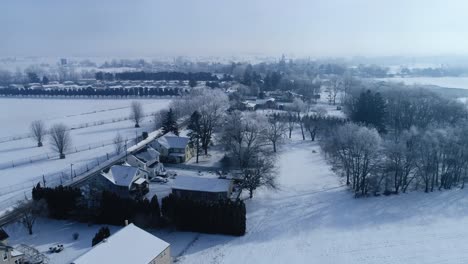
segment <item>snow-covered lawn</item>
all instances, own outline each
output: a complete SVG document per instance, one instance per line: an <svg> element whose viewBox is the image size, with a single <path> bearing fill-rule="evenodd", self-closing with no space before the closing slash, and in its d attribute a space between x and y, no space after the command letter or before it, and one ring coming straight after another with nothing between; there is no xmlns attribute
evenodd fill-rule
<svg viewBox="0 0 468 264"><path fill-rule="evenodd" d="M468 239L468 211L465 207L468 203L467 190L455 190L431 193L414 192L397 196L354 199L352 195L332 171L322 155L317 144L309 141L302 141L296 133L291 142L281 147L278 162L280 187L277 191L262 189L255 193L254 199L246 201L247 209L247 234L242 237L237 237L180 232L168 229L149 231L172 244L172 254L181 263L346 263L354 264L389 263L421 264L450 263L468 263L468 253L465 249ZM35 246L42 251L46 251L50 245L64 244L65 252L51 255L51 263L67 263L90 248L90 240L99 227L81 224L41 219L36 228L36 235L29 237L22 226L15 224L6 229L11 234L10 244L26 243ZM152 190L162 196L170 191L170 185L160 185L152 184ZM72 241L72 232L80 232L79 241ZM184 171L178 170L178 174L182 175ZM119 228L114 226L113 232Z"/></svg>
<svg viewBox="0 0 468 264"><path fill-rule="evenodd" d="M180 259L180 263L353 263L468 263L468 253L464 248L468 240L468 229L463 227L468 225L467 194L466 190L455 190L426 194L418 192L396 196L361 199L354 199L352 194L345 188L324 159L316 143L300 141L297 135L291 143L282 147L279 159L279 173L280 191L262 190L256 193L253 200L247 200L247 234L242 237L234 237L202 234Z"/></svg>

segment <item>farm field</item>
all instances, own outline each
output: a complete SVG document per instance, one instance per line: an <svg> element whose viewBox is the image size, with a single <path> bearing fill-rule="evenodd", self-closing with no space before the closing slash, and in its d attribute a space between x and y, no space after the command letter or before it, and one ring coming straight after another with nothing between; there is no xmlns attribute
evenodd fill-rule
<svg viewBox="0 0 468 264"><path fill-rule="evenodd" d="M117 133L121 134L124 139L128 139L128 144L131 145L133 139L144 131L152 132L153 128L152 116L144 118L140 128L134 128L134 123L129 120L114 122L112 120L127 118L130 112L129 107L133 100L61 99L36 99L0 98L0 119L3 124L0 134L3 139L29 133L29 128L31 121L40 119L44 121L47 127L57 123L63 123L70 127L78 127L70 131L72 146L66 159L58 159L51 147L47 137L42 148L38 148L32 138L26 138L10 141L1 141L0 146L0 197L23 188L29 191L32 185L42 179L42 175L46 175L65 170L69 171L73 168L78 168L99 158L103 159L114 151L113 140ZM168 107L171 99L147 99L138 101L142 103L145 114L149 114ZM105 124L99 125L93 125L105 120ZM86 123L91 124L87 127L80 126Z"/></svg>

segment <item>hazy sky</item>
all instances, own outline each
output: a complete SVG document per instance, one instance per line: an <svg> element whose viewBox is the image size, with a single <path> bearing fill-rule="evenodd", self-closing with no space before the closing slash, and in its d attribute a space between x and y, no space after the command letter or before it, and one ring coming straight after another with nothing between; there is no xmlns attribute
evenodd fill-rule
<svg viewBox="0 0 468 264"><path fill-rule="evenodd" d="M285 1L267 0L127 0L0 0L0 56L133 56L170 55L225 55L255 53L270 55L288 54L318 56L381 55L417 55L468 54L468 0L289 0Z"/></svg>

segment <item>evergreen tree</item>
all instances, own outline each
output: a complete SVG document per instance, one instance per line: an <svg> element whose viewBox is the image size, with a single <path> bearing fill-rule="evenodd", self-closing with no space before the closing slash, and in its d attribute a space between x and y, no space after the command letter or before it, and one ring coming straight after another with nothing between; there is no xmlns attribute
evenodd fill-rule
<svg viewBox="0 0 468 264"><path fill-rule="evenodd" d="M357 100L352 103L350 111L350 119L357 123L362 123L368 126L372 126L376 128L380 133L385 132L385 128L384 121L385 116L386 104L382 97L380 93L374 93L369 90L365 91L367 92L362 92Z"/></svg>
<svg viewBox="0 0 468 264"><path fill-rule="evenodd" d="M49 80L47 76L43 76L42 80L42 84L47 85L49 82Z"/></svg>
<svg viewBox="0 0 468 264"><path fill-rule="evenodd" d="M178 127L175 116L173 112L172 107L167 113L165 118L162 124L162 130L164 134L171 132L178 136L179 134Z"/></svg>
<svg viewBox="0 0 468 264"><path fill-rule="evenodd" d="M189 138L190 136L190 140L189 145L190 143L191 147L195 148L196 154L196 163L200 162L199 161L200 141L202 130L201 124L200 121L201 116L199 112L198 111L194 111L190 118L190 122L187 128L191 130L188 134Z"/></svg>
<svg viewBox="0 0 468 264"><path fill-rule="evenodd" d="M189 80L189 86L193 88L197 86L197 81L196 80L192 78L192 79Z"/></svg>

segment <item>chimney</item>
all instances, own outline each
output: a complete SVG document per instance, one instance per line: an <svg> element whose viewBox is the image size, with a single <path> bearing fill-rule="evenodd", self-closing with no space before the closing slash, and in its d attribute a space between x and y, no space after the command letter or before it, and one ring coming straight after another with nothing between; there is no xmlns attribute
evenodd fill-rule
<svg viewBox="0 0 468 264"><path fill-rule="evenodd" d="M125 220L125 226L128 226L129 223L128 220Z"/></svg>

